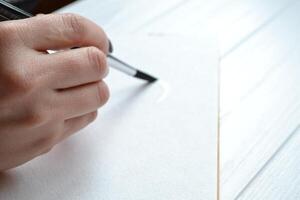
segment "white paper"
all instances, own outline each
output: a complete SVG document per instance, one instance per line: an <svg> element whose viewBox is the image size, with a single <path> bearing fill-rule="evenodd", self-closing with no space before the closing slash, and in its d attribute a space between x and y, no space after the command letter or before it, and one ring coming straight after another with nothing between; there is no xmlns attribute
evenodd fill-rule
<svg viewBox="0 0 300 200"><path fill-rule="evenodd" d="M218 53L215 43L210 37L203 33L196 38L171 34L167 34L114 38L115 50L114 55L158 77L161 81L148 85L141 81L125 75L112 69L107 81L111 89L111 98L108 104L99 111L99 118L90 126L71 138L56 147L52 152L10 172L0 178L0 199L17 200L21 199L40 200L86 200L206 200L215 200L217 192L217 139L218 109Z"/></svg>

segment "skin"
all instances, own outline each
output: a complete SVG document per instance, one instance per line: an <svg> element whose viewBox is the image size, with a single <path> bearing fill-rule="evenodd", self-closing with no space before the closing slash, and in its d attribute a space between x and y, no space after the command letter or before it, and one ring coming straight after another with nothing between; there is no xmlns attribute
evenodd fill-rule
<svg viewBox="0 0 300 200"><path fill-rule="evenodd" d="M92 22L80 16L69 14L55 14L53 15L41 15L28 19L0 23L0 171L11 169L50 151L55 145L92 122L97 117L97 109L104 105L109 97L109 89L102 79L109 73L105 57L108 52L108 40L103 30ZM46 50L62 50L52 54L47 54ZM70 47L82 47L71 51Z"/></svg>

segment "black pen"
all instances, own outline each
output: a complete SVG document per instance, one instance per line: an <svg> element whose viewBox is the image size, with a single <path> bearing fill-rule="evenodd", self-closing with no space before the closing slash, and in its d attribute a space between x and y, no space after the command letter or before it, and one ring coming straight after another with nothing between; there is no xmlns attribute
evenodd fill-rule
<svg viewBox="0 0 300 200"><path fill-rule="evenodd" d="M120 60L112 55L111 54L113 50L111 42L110 43L110 54L107 55L108 62L109 66L110 66L130 76L145 80L151 83L156 81L158 79L154 77L139 70ZM33 15L9 3L3 0L0 0L0 21L16 20L21 19L33 17Z"/></svg>

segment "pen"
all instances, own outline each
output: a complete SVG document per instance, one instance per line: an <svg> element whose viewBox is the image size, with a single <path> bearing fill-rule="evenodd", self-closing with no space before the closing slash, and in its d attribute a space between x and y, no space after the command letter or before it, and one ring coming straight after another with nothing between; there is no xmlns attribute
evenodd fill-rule
<svg viewBox="0 0 300 200"><path fill-rule="evenodd" d="M110 54L107 55L108 62L109 66L118 70L130 76L145 80L149 82L150 83L154 82L158 79L142 71L137 69L130 65L122 61L111 54L113 50L113 48L111 43L109 40L109 50ZM0 0L0 21L16 20L21 19L33 17L33 15L9 3L3 0Z"/></svg>

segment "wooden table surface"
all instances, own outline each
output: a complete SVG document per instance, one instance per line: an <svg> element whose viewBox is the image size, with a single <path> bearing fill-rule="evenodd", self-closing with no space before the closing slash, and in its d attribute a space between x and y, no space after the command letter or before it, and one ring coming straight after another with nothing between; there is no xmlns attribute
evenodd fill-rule
<svg viewBox="0 0 300 200"><path fill-rule="evenodd" d="M84 0L69 6L64 11L79 13L92 19L96 18L112 37L119 34L142 32L157 33L168 30L189 32L200 31L203 25L209 26L218 34L221 51L221 71L220 110L221 158L220 162L221 184L221 200L244 199L296 200L300 198L300 57L300 1L292 0L171 0L162 1L130 0L125 1L119 0Z"/></svg>

